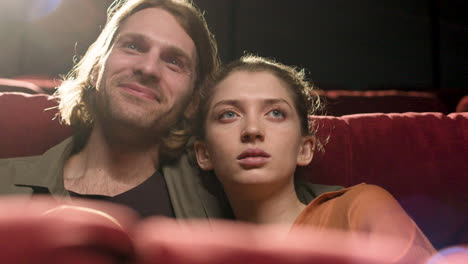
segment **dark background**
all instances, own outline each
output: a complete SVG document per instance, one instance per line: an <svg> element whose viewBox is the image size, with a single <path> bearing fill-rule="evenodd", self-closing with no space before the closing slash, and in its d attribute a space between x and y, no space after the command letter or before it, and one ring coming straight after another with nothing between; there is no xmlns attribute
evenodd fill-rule
<svg viewBox="0 0 468 264"><path fill-rule="evenodd" d="M468 86L468 21L467 0L266 0L193 0L206 14L206 19L218 41L220 53L224 62L228 62L240 56L246 51L273 58L285 63L307 68L312 79L323 89L371 90L378 89L427 90L461 95L465 94ZM105 11L111 0L3 0L0 4L0 77L13 77L23 75L44 75L55 76L66 73L73 66L73 57L82 55L98 34L105 21Z"/></svg>

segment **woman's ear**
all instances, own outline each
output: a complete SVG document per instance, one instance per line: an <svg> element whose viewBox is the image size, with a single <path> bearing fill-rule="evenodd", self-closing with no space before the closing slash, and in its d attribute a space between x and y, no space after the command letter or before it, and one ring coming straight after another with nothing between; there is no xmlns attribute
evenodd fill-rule
<svg viewBox="0 0 468 264"><path fill-rule="evenodd" d="M302 140L297 159L297 165L300 166L306 166L312 161L314 153L314 147L315 143L314 138L313 136L304 136Z"/></svg>
<svg viewBox="0 0 468 264"><path fill-rule="evenodd" d="M213 167L208 151L203 141L197 140L194 144L194 148L197 160L197 162L201 169L208 171L213 169Z"/></svg>

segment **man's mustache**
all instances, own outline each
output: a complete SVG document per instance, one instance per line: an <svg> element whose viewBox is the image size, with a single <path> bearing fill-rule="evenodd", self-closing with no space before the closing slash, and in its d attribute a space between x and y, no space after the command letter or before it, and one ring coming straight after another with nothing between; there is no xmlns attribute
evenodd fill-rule
<svg viewBox="0 0 468 264"><path fill-rule="evenodd" d="M150 89L154 91L158 94L159 99L161 102L165 101L165 97L160 88L160 87L154 77L150 77L139 75L125 75L123 76L119 76L112 80L111 83L112 86L117 86L121 84L128 83L137 83Z"/></svg>

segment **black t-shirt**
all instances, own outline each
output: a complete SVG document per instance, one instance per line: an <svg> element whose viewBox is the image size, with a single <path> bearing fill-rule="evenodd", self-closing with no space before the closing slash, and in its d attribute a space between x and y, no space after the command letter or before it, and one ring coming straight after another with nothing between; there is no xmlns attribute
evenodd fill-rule
<svg viewBox="0 0 468 264"><path fill-rule="evenodd" d="M162 174L157 170L153 175L141 184L125 192L115 196L93 195L86 195L75 193L69 190L70 196L80 198L101 200L119 204L125 205L135 210L143 217L154 216L158 215L159 216L175 217L165 180Z"/></svg>

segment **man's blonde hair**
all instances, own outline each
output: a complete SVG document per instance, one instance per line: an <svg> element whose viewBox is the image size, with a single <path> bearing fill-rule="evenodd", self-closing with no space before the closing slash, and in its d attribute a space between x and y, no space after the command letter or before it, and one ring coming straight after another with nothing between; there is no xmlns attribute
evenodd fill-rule
<svg viewBox="0 0 468 264"><path fill-rule="evenodd" d="M98 38L89 48L84 56L74 67L65 78L55 94L59 101L59 109L61 120L65 123L73 127L78 138L75 148L81 148L85 143L94 124L96 115L95 96L96 87L95 86L98 68L102 66L106 57L110 50L121 25L130 15L147 8L161 8L173 15L195 43L197 53L196 76L194 90L196 92L205 79L211 77L219 65L216 41L208 28L202 13L192 3L185 0L117 0L109 7L107 22ZM167 134L161 141L161 157L170 160L177 157L185 144L188 137L188 132L182 118Z"/></svg>

